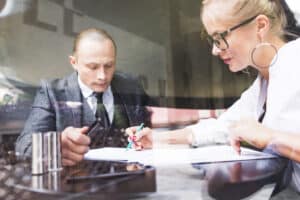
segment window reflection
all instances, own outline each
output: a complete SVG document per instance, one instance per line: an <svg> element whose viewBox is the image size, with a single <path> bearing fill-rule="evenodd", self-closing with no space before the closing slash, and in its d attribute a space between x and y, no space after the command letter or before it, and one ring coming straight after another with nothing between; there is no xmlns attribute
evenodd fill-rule
<svg viewBox="0 0 300 200"><path fill-rule="evenodd" d="M245 74L238 74L230 73L227 67L216 58L211 56L210 50L205 40L200 37L202 30L199 16L200 8L200 1L164 0L129 0L125 1L109 0L92 0L88 1L74 0L63 1L51 0L5 0L0 3L0 115L0 133L4 135L10 133L18 134L22 129L24 121L27 117L36 90L42 79L60 78L74 71L67 60L71 52L74 35L83 29L91 27L100 27L111 33L117 44L117 70L139 76L147 93L162 107L173 107L189 109L223 109L228 107L252 81L255 77L255 73Z"/></svg>

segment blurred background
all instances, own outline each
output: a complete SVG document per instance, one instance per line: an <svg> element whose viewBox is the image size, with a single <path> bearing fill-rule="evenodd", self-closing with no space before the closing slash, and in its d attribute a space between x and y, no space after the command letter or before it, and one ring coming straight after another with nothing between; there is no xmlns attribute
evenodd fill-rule
<svg viewBox="0 0 300 200"><path fill-rule="evenodd" d="M205 38L201 37L202 30L199 16L201 1L185 0L74 0L0 0L0 136L0 143L6 135L17 135L22 128L29 111L36 90L42 79L60 78L68 74L73 70L68 62L68 57L72 50L72 43L75 35L82 29L93 27L98 27L107 30L115 40L118 48L117 57L117 69L139 77L147 93L163 107L207 109L220 109L227 108L255 78L256 74L251 71L244 73L231 73L223 63L211 55L211 50L207 43ZM300 21L300 1L287 0L296 18Z"/></svg>

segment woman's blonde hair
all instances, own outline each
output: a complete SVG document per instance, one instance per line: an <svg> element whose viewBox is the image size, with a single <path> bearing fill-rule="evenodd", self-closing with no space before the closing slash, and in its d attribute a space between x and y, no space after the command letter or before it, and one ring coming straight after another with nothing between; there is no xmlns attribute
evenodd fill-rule
<svg viewBox="0 0 300 200"><path fill-rule="evenodd" d="M222 17L226 16L226 20L230 21L234 23L238 23L248 18L252 17L256 15L262 14L268 17L270 21L270 24L272 33L282 38L284 37L284 30L286 26L287 22L286 16L284 11L281 5L280 0L203 0L202 3L201 17L203 18L203 15L207 15L210 19L215 20L219 20L219 13L223 11L221 10L222 6L229 4L232 8L228 13L224 13ZM205 10L210 7L209 11Z"/></svg>

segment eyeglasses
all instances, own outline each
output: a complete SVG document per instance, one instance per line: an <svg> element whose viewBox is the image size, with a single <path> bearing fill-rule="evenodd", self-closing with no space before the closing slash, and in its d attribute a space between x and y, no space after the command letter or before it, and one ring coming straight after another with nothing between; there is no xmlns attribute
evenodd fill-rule
<svg viewBox="0 0 300 200"><path fill-rule="evenodd" d="M252 17L248 19L247 19L239 24L234 26L223 32L219 33L212 34L214 35L212 36L208 36L208 42L212 45L214 45L221 50L225 50L228 49L229 46L228 43L225 38L229 33L238 28L249 23L257 17L257 15Z"/></svg>

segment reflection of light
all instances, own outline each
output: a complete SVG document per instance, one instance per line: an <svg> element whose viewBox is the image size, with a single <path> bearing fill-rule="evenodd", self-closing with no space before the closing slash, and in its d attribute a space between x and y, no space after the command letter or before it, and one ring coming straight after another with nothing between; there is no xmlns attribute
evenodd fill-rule
<svg viewBox="0 0 300 200"><path fill-rule="evenodd" d="M1 10L0 11L0 17L3 17L8 15L12 11L14 2L9 0L3 0L0 6Z"/></svg>
<svg viewBox="0 0 300 200"><path fill-rule="evenodd" d="M292 0L286 0L287 3L292 10L298 13L300 12L300 1Z"/></svg>
<svg viewBox="0 0 300 200"><path fill-rule="evenodd" d="M287 3L290 8L295 14L295 18L297 19L299 25L300 23L300 1L294 0L286 0Z"/></svg>
<svg viewBox="0 0 300 200"><path fill-rule="evenodd" d="M67 101L66 104L68 107L73 108L77 108L81 106L83 104L81 102L77 102Z"/></svg>
<svg viewBox="0 0 300 200"><path fill-rule="evenodd" d="M6 3L6 0L2 0L1 2L0 0L0 11L3 9Z"/></svg>
<svg viewBox="0 0 300 200"><path fill-rule="evenodd" d="M25 11L27 7L28 2L32 0L1 0L0 5L0 17L5 17L10 15L19 13Z"/></svg>

